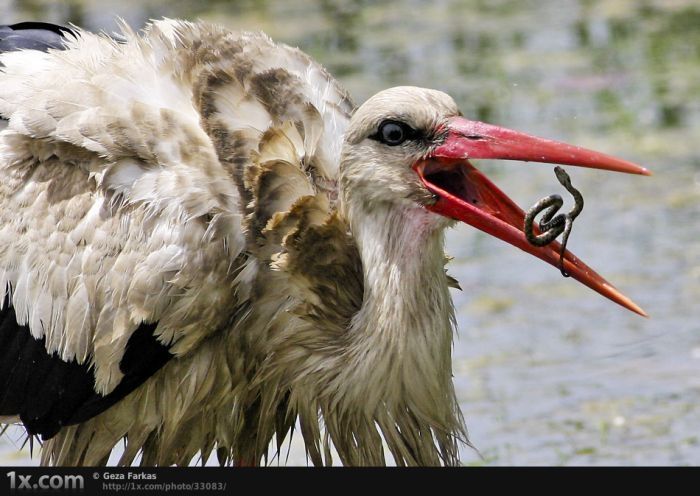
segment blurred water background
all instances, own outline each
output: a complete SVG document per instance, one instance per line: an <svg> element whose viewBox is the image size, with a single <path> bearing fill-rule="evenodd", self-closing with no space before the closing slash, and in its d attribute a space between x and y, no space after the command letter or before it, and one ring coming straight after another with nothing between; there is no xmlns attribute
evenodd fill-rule
<svg viewBox="0 0 700 496"><path fill-rule="evenodd" d="M648 178L569 168L573 182L586 196L586 209L576 223L568 247L651 313L648 320L627 312L526 254L463 225L449 233L450 272L461 281L463 292L454 291L460 330L454 349L454 374L459 398L476 450L463 449L463 463L470 465L700 465L700 213L700 4L693 0L416 0L375 2L364 0L69 0L0 0L0 23L34 20L74 24L94 30L114 31L116 15L139 28L150 18L173 17L214 21L236 29L263 30L277 40L298 46L324 64L351 92L358 103L382 88L402 84L432 87L451 93L467 116L608 152L643 164L655 172ZM509 162L491 163L476 164L524 208L560 189L550 166ZM0 439L0 464L36 464L16 432ZM298 438L293 444L289 464L306 464Z"/></svg>

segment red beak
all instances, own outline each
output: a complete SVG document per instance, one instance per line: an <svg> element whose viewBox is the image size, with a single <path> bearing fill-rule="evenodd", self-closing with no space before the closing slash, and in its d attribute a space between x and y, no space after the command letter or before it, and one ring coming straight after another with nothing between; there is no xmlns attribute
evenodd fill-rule
<svg viewBox="0 0 700 496"><path fill-rule="evenodd" d="M528 242L523 231L525 213L484 175L469 163L467 159L503 159L552 163L601 169L643 175L651 175L648 170L632 163L593 151L554 141L543 139L496 126L455 117L448 122L447 135L444 142L434 150L428 158L416 164L415 168L425 186L439 197L435 204L426 208L436 213L465 222L491 235L501 239L555 266L559 265L560 244L555 242L543 247L536 247ZM577 280L606 297L630 310L643 316L648 316L641 308L567 250L564 255L563 269Z"/></svg>

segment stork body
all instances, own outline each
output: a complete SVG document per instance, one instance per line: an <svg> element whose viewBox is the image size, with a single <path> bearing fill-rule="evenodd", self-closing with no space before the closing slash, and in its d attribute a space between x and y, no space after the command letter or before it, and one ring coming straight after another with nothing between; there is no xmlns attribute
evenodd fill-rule
<svg viewBox="0 0 700 496"><path fill-rule="evenodd" d="M206 460L214 449L222 462L256 464L264 460L271 440L281 443L299 421L308 456L316 464L331 463L331 444L344 464L385 464L382 439L398 464L458 464L458 443L468 440L451 381L451 343L455 321L443 249L443 230L461 215L442 212L441 187L426 180L435 165L415 166L430 157L444 158L459 111L450 97L434 90L395 88L378 94L357 110L340 83L301 51L273 42L263 34L235 33L209 24L165 20L153 23L139 36L124 26L124 43L83 31L65 35L65 49L8 51L0 56L0 115L10 121L0 136L0 291L5 295L0 328L0 413L5 421L20 419L30 434L43 435L42 463L104 465L115 445L127 439L119 464L132 464L140 452L142 465L189 464L198 453ZM393 124L408 135L399 144ZM578 261L571 254L569 272L576 272ZM620 161L605 168L623 171Z"/></svg>

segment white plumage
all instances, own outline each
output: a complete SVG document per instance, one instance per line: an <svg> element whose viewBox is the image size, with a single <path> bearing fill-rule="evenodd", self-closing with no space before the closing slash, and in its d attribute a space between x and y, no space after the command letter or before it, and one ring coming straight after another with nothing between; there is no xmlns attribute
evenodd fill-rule
<svg viewBox="0 0 700 496"><path fill-rule="evenodd" d="M331 463L331 444L345 464L384 464L383 441L398 464L457 464L459 443L467 438L452 386L450 353L454 319L443 250L443 231L451 220L430 210L438 197L413 166L446 141L446 125L460 113L453 101L444 93L414 88L395 88L376 95L356 112L348 94L323 68L297 49L274 43L263 34L235 33L207 24L165 20L152 23L140 36L123 26L124 43L83 31L66 36L65 50L19 50L0 54L0 115L10 122L0 134L0 288L5 290L18 327L43 342L44 349L81 374L94 382L89 401L104 405L87 418L80 417L81 399L71 415L29 407L21 417L30 432L51 438L42 447L42 463L104 464L121 438L128 440L120 464L131 464L140 451L143 464L187 464L199 453L206 459L215 448L223 462L260 464L272 439L280 443L298 421L309 457L317 464ZM398 146L386 146L381 126L392 121L423 134ZM151 329L161 347L172 355L148 373ZM51 388L56 405L65 405L73 383L69 381ZM115 404L99 403L111 394Z"/></svg>

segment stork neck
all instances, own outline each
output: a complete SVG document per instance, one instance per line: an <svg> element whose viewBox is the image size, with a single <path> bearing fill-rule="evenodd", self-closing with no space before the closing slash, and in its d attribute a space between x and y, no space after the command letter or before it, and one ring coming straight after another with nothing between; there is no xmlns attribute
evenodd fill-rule
<svg viewBox="0 0 700 496"><path fill-rule="evenodd" d="M445 286L444 267L444 223L442 218L420 207L416 206L407 208L379 208L364 212L360 219L351 223L354 235L357 240L363 264L365 290L363 310L367 311L378 302L395 307L408 302L405 297L427 298L426 291L437 285ZM446 290L444 296L449 296Z"/></svg>
<svg viewBox="0 0 700 496"><path fill-rule="evenodd" d="M417 206L403 208L392 205L385 208L365 208L351 213L350 224L361 254L364 276L364 294L363 305L353 320L350 331L350 358L363 357L364 362L373 362L356 373L362 375L358 382L366 386L366 390L385 396L369 400L386 401L395 392L408 392L420 398L418 402L427 408L427 403L451 388L451 347L454 316L445 273L444 234L445 220Z"/></svg>

